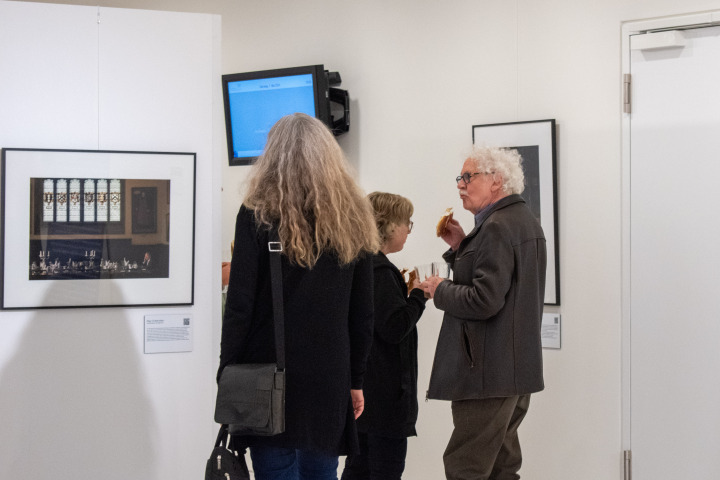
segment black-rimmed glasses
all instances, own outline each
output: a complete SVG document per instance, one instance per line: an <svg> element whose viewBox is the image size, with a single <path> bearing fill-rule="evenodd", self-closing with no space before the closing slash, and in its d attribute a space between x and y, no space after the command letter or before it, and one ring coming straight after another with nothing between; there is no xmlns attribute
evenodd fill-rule
<svg viewBox="0 0 720 480"><path fill-rule="evenodd" d="M413 228L414 223L411 221L409 221L408 226L408 233L411 233Z"/></svg>
<svg viewBox="0 0 720 480"><path fill-rule="evenodd" d="M464 181L465 185L468 185L470 182L472 177L476 175L478 175L483 173L485 172L476 172L472 173L468 172L465 172L465 173L461 175L456 177L456 183L459 183L461 180Z"/></svg>

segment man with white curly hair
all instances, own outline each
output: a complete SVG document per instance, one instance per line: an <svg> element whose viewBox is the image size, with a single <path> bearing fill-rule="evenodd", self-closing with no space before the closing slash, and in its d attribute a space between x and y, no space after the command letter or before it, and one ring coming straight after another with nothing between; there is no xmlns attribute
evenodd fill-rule
<svg viewBox="0 0 720 480"><path fill-rule="evenodd" d="M522 459L517 430L529 408L530 394L543 390L542 351L540 330L544 298L546 262L546 246L542 228L520 195L525 187L520 154L513 150L475 146L466 160L456 181L463 207L475 215L475 227L467 236L457 220L451 220L441 237L451 246L443 256L453 269L453 280L431 277L421 284L426 294L444 314L433 364L427 398L451 401L454 429L443 456L446 478L450 480L517 480Z"/></svg>

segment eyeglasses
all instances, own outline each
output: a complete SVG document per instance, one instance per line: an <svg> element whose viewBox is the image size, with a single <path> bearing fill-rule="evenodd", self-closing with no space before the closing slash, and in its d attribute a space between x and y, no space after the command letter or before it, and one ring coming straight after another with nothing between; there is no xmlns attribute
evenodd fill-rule
<svg viewBox="0 0 720 480"><path fill-rule="evenodd" d="M465 172L465 173L461 175L456 177L456 183L458 183L462 180L467 186L470 182L472 177L481 174L485 172L476 172L472 173L468 172Z"/></svg>
<svg viewBox="0 0 720 480"><path fill-rule="evenodd" d="M411 233L413 228L413 224L414 225L412 221L409 221L408 226L408 233Z"/></svg>
<svg viewBox="0 0 720 480"><path fill-rule="evenodd" d="M473 177L477 175L484 174L494 175L495 172L476 172L472 173L468 172L466 172L460 176L456 177L456 183L458 183L462 180L466 186L467 185L468 185Z"/></svg>

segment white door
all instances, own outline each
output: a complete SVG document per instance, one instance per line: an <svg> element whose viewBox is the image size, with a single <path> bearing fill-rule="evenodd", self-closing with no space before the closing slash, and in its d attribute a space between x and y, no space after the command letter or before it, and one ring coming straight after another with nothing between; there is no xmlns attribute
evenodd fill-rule
<svg viewBox="0 0 720 480"><path fill-rule="evenodd" d="M626 40L626 65L632 78L631 113L625 115L625 130L625 203L624 281L625 379L623 383L624 405L624 443L632 452L632 480L720 479L720 27L715 26L662 34L665 38L630 35Z"/></svg>

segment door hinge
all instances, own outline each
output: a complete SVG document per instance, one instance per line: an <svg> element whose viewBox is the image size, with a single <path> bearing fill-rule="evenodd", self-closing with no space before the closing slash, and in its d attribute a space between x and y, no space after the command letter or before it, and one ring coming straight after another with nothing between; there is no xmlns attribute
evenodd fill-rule
<svg viewBox="0 0 720 480"><path fill-rule="evenodd" d="M623 113L631 113L631 74L623 74Z"/></svg>
<svg viewBox="0 0 720 480"><path fill-rule="evenodd" d="M624 458L624 480L632 480L632 457L631 450L626 450L623 452Z"/></svg>

